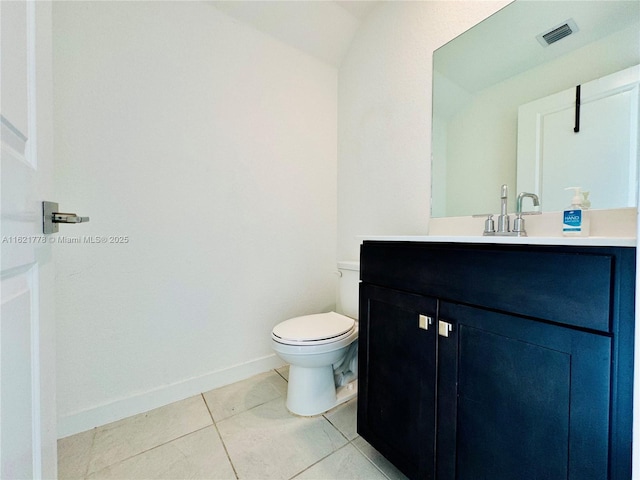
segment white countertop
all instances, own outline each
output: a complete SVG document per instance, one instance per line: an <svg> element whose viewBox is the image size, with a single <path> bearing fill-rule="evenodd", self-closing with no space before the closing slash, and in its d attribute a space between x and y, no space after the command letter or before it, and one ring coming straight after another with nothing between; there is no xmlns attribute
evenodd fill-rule
<svg viewBox="0 0 640 480"><path fill-rule="evenodd" d="M386 241L423 242L475 243L490 244L540 245L586 246L604 246L635 247L637 243L636 237L518 237L496 236L453 236L426 235L422 236L360 236L359 240Z"/></svg>
<svg viewBox="0 0 640 480"><path fill-rule="evenodd" d="M431 218L428 227L429 235L358 235L358 240L417 242L475 243L484 244L541 245L637 247L637 221L638 213L637 208L622 208L624 209L590 210L591 223L590 237L566 237L561 235L562 216L561 212L548 212L541 215L527 217L526 222L528 236L523 237L505 236L482 236L484 220L480 218L464 217Z"/></svg>

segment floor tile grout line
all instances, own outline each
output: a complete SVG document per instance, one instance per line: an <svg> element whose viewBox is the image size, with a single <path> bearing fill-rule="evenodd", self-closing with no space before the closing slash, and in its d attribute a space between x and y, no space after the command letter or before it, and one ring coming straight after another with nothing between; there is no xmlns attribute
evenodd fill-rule
<svg viewBox="0 0 640 480"><path fill-rule="evenodd" d="M354 442L357 438L362 438L358 436L351 441L349 442L368 462L386 478L389 480L391 480L389 476L385 473L379 465L370 458L369 457L366 453L359 448L358 447Z"/></svg>
<svg viewBox="0 0 640 480"><path fill-rule="evenodd" d="M386 478L390 480L390 477L383 471L381 467L376 464L363 450L359 448L357 444L353 442L357 439L353 439L353 440L349 442L353 445L356 450L361 453L364 458L370 463ZM355 438L361 438L359 436Z"/></svg>
<svg viewBox="0 0 640 480"><path fill-rule="evenodd" d="M347 436L346 434L342 432L340 428L331 421L326 415L326 413L325 413L321 415L323 416L322 417L334 428L347 440L347 443L350 443L351 441Z"/></svg>
<svg viewBox="0 0 640 480"><path fill-rule="evenodd" d="M89 476L95 474L113 466L117 465L134 458L166 445L195 433L211 427L216 425L207 425L197 429L174 438L163 443L159 444L130 456L119 460L115 462L105 466L99 469L86 474L84 478L87 480ZM89 466L88 464L87 469L88 470Z"/></svg>
<svg viewBox="0 0 640 480"><path fill-rule="evenodd" d="M235 466L230 456L225 442L219 430L216 422L212 414L208 404L205 397L204 398L204 393L201 393L202 398L206 406L210 416L219 439L222 445L228 460L230 464L236 479L239 479L239 476Z"/></svg>
<svg viewBox="0 0 640 480"><path fill-rule="evenodd" d="M389 476L362 450L353 442L357 439L361 438L356 431L356 435L353 439L349 439L342 431L339 427L332 422L325 411L322 415L347 441L347 444L339 448L330 454L328 456L340 450L346 446L350 444L377 470L386 478L389 479ZM298 475L302 473L301 471Z"/></svg>
<svg viewBox="0 0 640 480"><path fill-rule="evenodd" d="M331 456L350 445L368 462L387 479L390 480L390 477L374 462L361 450L357 446L353 441L347 441L347 443L326 455L310 465L293 475L289 480L294 480L300 475L326 459Z"/></svg>
<svg viewBox="0 0 640 480"><path fill-rule="evenodd" d="M264 405L271 402L277 398L273 398L254 405L244 410L236 412L228 416L215 420L211 411L206 401L205 393L209 392L203 392L199 395L202 395L210 415L214 423L219 422L226 421L236 416L244 413ZM283 376L275 369L271 369L270 371L264 373L272 372L275 373L283 379L288 384L288 380ZM283 396L282 394L278 396Z"/></svg>
<svg viewBox="0 0 640 480"><path fill-rule="evenodd" d="M347 445L351 445L372 465L386 478L389 479L388 475L371 459L354 443L355 439L362 438L358 435L352 439L350 439L326 416L326 414L321 415L347 440L347 443L333 452L326 456L329 456L345 447ZM298 475L302 473L301 471Z"/></svg>
<svg viewBox="0 0 640 480"><path fill-rule="evenodd" d="M83 479L87 479L89 475L89 468L91 464L91 460L93 457L93 451L95 443L98 427L95 427L91 430L93 430L91 438L91 445L89 449L89 453L86 466L84 470Z"/></svg>
<svg viewBox="0 0 640 480"><path fill-rule="evenodd" d="M347 441L347 443L343 445L335 450L332 451L315 462L301 470L291 477L290 478L289 480L293 480L300 475L311 468L329 457L344 448L351 443Z"/></svg>
<svg viewBox="0 0 640 480"><path fill-rule="evenodd" d="M166 445L174 441L187 436L191 434L202 430L211 426L215 423L211 417L206 400L204 403L212 423L195 429L181 435L166 440L161 443L157 444L131 455L99 468L98 470L90 471L91 463L96 439L100 431L109 430L109 426L139 415L145 415L150 412L148 411L107 424L92 428L93 432L89 456L85 472L82 478L86 480L92 475L107 468L143 454L161 446ZM186 400L193 397L188 397ZM156 410L157 409L153 409L149 411Z"/></svg>
<svg viewBox="0 0 640 480"><path fill-rule="evenodd" d="M277 370L279 369L273 369L280 377L288 383L288 379L282 374ZM288 365L286 365L277 368L283 368L287 366Z"/></svg>
<svg viewBox="0 0 640 480"><path fill-rule="evenodd" d="M368 461L373 464L369 458L354 445L353 445L351 440L328 418L326 412L319 415L326 421L346 440L345 444L333 450L323 457L317 460L317 461L298 472L293 476L289 479L291 480L295 479L295 478L332 455L348 446L348 445L352 444L355 449ZM374 467L379 470L379 469L374 463ZM381 472L384 476L388 478L382 471Z"/></svg>

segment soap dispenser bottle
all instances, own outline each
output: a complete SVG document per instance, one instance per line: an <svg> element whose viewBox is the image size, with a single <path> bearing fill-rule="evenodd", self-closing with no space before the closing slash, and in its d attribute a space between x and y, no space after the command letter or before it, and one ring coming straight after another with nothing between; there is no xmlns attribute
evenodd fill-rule
<svg viewBox="0 0 640 480"><path fill-rule="evenodd" d="M588 209L585 209L583 205L583 197L580 191L582 187L568 187L564 190L574 190L574 194L570 206L563 211L563 223L562 232L564 236L589 236L590 221Z"/></svg>

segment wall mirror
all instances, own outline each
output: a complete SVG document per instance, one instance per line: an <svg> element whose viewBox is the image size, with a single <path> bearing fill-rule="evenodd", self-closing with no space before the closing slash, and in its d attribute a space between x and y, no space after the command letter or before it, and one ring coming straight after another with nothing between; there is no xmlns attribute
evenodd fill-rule
<svg viewBox="0 0 640 480"><path fill-rule="evenodd" d="M509 185L509 212L515 211L515 198L521 190L540 195L542 211L560 211L569 204L572 196L564 187L580 186L589 191L592 208L622 208L636 205L638 171L638 85L640 81L640 2L611 0L563 1L516 0L434 52L433 62L432 217L447 217L499 212L500 185ZM575 110L578 84L580 88L580 115ZM577 117L580 126L575 133Z"/></svg>

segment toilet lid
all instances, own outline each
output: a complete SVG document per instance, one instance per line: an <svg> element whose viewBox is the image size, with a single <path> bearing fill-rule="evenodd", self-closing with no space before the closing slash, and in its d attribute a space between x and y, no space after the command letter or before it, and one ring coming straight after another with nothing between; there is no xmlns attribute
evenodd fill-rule
<svg viewBox="0 0 640 480"><path fill-rule="evenodd" d="M298 317L287 320L275 326L272 333L274 337L286 342L319 342L324 340L335 339L351 332L355 325L355 321L349 317L333 312L316 314Z"/></svg>

